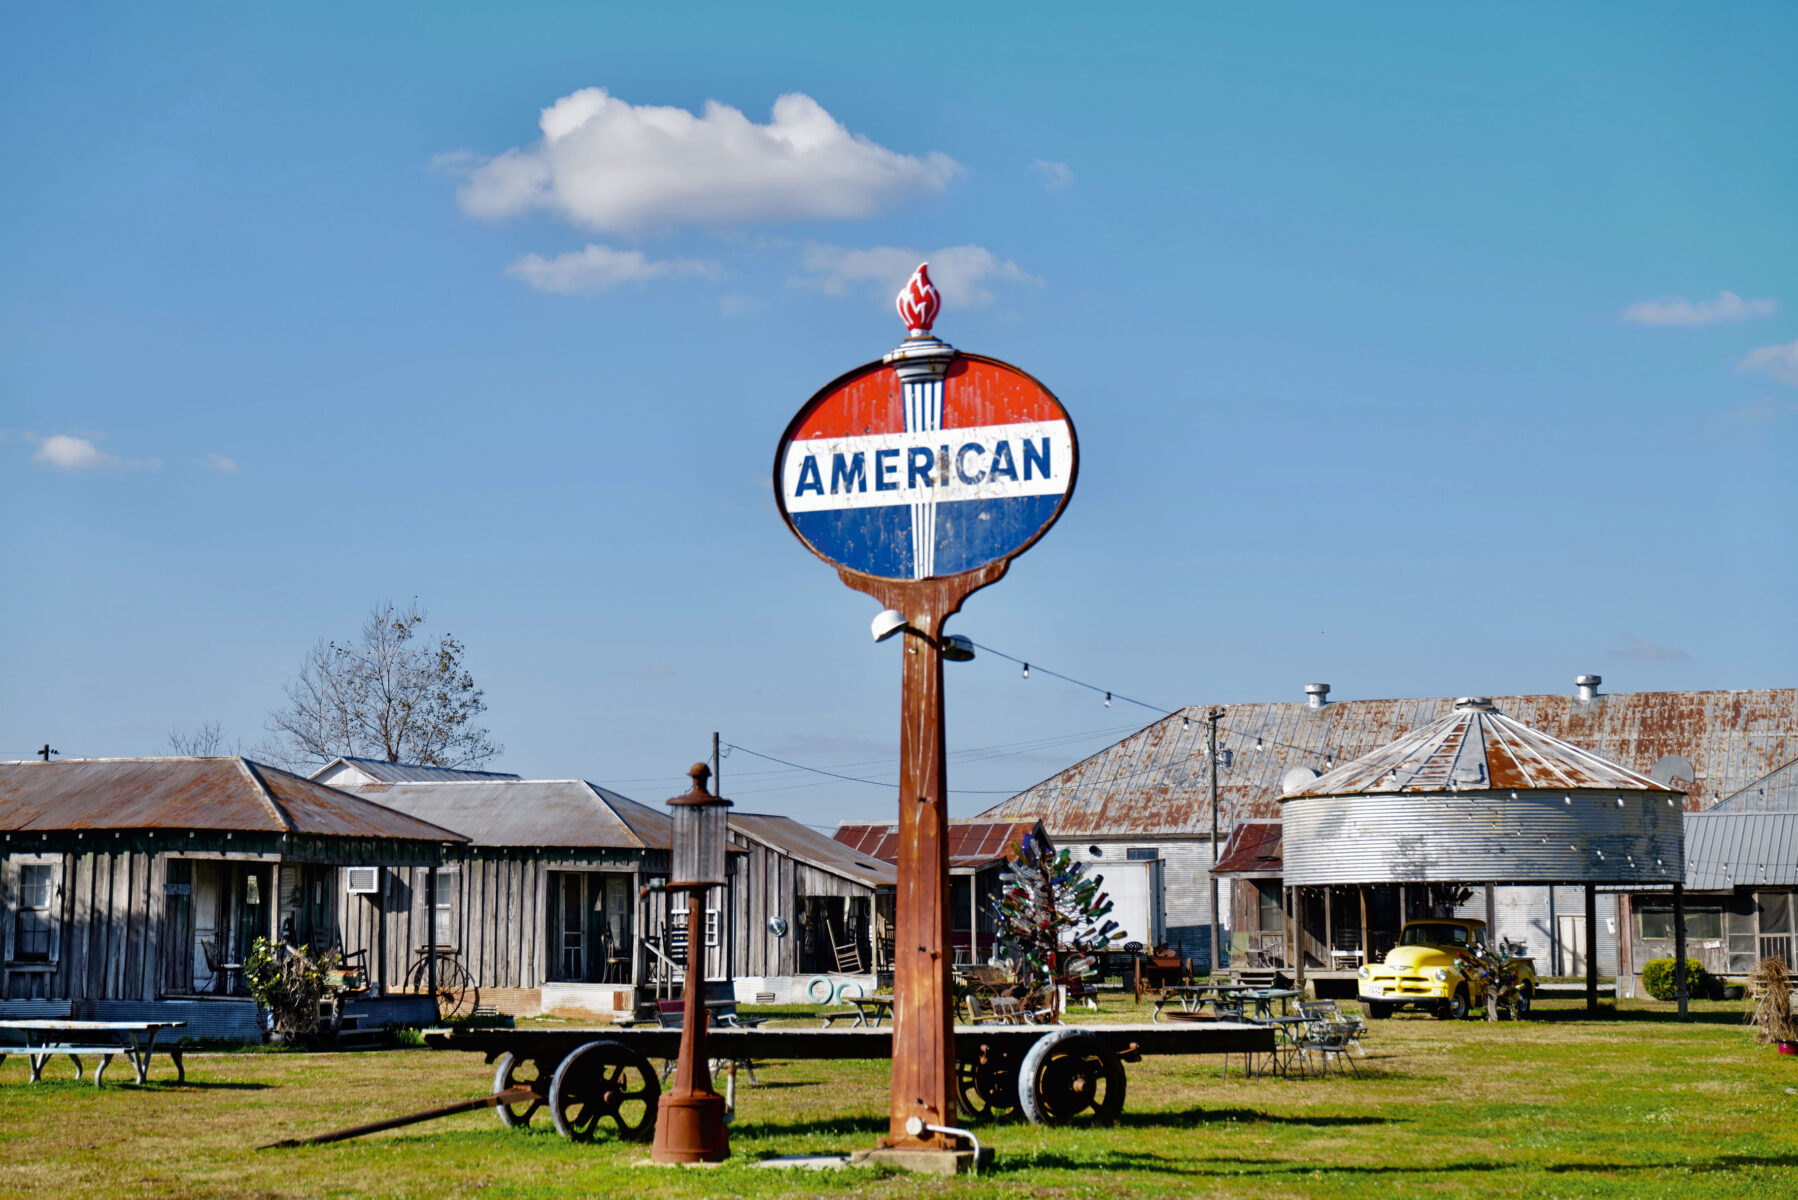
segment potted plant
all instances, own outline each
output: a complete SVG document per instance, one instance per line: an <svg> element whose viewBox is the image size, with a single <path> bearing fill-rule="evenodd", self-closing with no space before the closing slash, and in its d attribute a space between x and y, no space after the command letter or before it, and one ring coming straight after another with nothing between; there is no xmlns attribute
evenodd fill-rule
<svg viewBox="0 0 1798 1200"><path fill-rule="evenodd" d="M1755 1026L1757 1041L1774 1043L1782 1055L1798 1055L1798 1023L1792 1011L1791 976L1785 963L1780 959L1769 957L1762 959L1750 977L1750 990L1755 999L1745 1018Z"/></svg>

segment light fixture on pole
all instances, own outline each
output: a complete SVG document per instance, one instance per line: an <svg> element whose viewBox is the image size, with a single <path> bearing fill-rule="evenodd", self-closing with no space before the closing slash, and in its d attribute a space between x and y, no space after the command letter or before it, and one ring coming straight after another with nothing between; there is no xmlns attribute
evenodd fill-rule
<svg viewBox="0 0 1798 1200"><path fill-rule="evenodd" d="M725 1100L714 1090L704 1047L707 1013L704 1002L705 894L726 883L727 811L732 802L707 792L710 769L697 763L688 772L693 781L691 791L668 801L672 820L671 867L667 889L687 892L687 955L683 1018L673 1088L661 1098L651 1159L658 1163L722 1162L730 1153L724 1118Z"/></svg>

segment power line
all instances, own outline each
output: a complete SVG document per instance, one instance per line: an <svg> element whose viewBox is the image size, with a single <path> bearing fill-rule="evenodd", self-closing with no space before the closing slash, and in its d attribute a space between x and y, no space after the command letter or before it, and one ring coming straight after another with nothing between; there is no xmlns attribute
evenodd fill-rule
<svg viewBox="0 0 1798 1200"><path fill-rule="evenodd" d="M733 751L738 751L797 770L813 773L848 782L885 788L896 789L899 785L895 782L879 781L852 776L793 762L734 744L730 744ZM950 789L952 794L988 794L1011 795L1016 794L1016 789Z"/></svg>

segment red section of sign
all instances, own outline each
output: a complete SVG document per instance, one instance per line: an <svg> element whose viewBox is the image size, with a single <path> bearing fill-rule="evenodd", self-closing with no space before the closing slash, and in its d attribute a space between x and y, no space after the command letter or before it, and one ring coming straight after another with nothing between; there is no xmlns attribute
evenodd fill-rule
<svg viewBox="0 0 1798 1200"><path fill-rule="evenodd" d="M904 430L902 384L893 368L882 367L857 376L842 384L816 405L793 435L796 440L845 437L894 432Z"/></svg>
<svg viewBox="0 0 1798 1200"><path fill-rule="evenodd" d="M945 377L942 425L944 429L1063 420L1067 416L1052 396L1036 381L1011 367L985 360L956 357ZM808 415L793 435L796 440L901 432L905 429L902 385L894 368L882 367L854 377L824 397Z"/></svg>
<svg viewBox="0 0 1798 1200"><path fill-rule="evenodd" d="M1052 396L1032 378L1013 368L994 362L958 357L949 368L945 381L943 428L953 428L1066 420L1066 414Z"/></svg>

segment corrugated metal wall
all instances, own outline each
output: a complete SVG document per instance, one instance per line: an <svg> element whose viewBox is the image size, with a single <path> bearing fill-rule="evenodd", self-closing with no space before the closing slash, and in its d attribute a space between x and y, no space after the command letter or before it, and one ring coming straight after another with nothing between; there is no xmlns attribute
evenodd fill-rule
<svg viewBox="0 0 1798 1200"><path fill-rule="evenodd" d="M1658 796L1612 792L1469 792L1450 794L1301 797L1283 801L1284 873L1287 886L1387 882L1500 883L1589 881L1603 883L1672 883L1683 879L1684 822L1679 807Z"/></svg>

